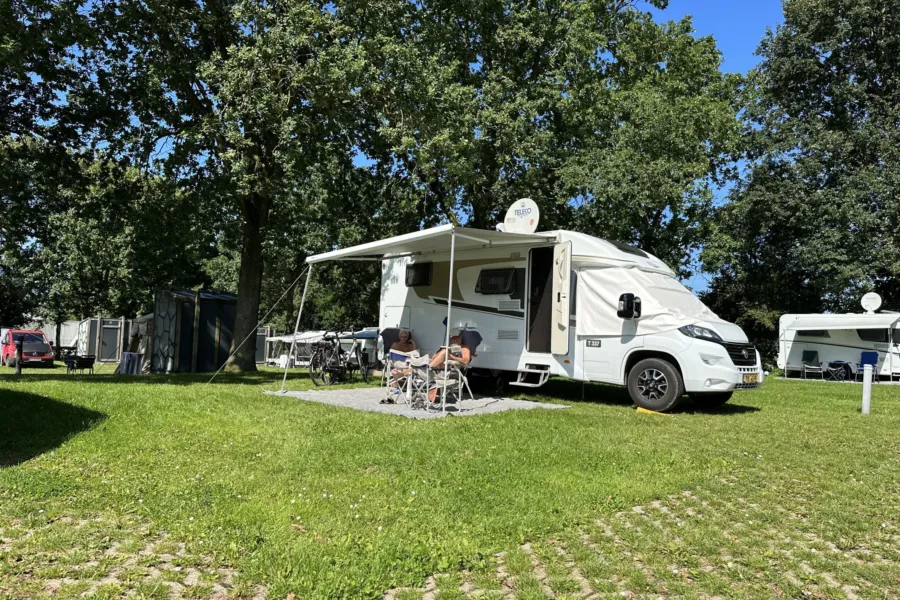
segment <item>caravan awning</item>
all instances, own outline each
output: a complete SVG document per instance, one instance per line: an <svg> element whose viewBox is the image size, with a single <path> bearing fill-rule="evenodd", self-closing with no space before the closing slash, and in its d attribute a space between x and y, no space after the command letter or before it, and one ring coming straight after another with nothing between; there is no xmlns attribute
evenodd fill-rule
<svg viewBox="0 0 900 600"><path fill-rule="evenodd" d="M894 313L877 313L873 314L829 314L807 315L801 316L786 326L784 330L797 330L801 331L816 330L840 330L863 329L888 329L894 327L900 318L900 314Z"/></svg>
<svg viewBox="0 0 900 600"><path fill-rule="evenodd" d="M334 260L353 260L380 259L386 256L449 252L451 235L455 235L456 252L486 248L503 245L530 244L554 242L558 236L554 233L523 234L464 228L449 224L433 228L316 255L308 257L306 262L310 264Z"/></svg>

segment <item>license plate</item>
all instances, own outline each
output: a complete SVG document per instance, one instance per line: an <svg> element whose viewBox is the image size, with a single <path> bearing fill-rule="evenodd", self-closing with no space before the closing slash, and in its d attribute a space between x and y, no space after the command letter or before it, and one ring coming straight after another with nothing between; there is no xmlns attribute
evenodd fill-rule
<svg viewBox="0 0 900 600"><path fill-rule="evenodd" d="M758 373L753 373L751 374L743 374L743 383L748 384L753 384L758 383Z"/></svg>

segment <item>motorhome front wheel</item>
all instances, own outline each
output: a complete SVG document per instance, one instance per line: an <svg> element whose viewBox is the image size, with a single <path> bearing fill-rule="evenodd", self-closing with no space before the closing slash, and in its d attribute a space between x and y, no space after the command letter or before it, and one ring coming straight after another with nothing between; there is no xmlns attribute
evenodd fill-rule
<svg viewBox="0 0 900 600"><path fill-rule="evenodd" d="M651 358L640 361L629 372L627 385L631 398L635 404L643 408L659 412L664 412L672 409L678 404L684 392L684 384L678 371L669 363L660 359Z"/></svg>

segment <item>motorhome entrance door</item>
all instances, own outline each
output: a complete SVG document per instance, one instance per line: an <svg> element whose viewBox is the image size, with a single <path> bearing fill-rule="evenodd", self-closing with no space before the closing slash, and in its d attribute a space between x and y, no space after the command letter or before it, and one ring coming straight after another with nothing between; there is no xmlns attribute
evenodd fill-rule
<svg viewBox="0 0 900 600"><path fill-rule="evenodd" d="M553 318L553 311L552 300L554 247L543 247L533 248L529 254L528 277L527 339L527 348L529 352L538 353L551 353L551 322Z"/></svg>
<svg viewBox="0 0 900 600"><path fill-rule="evenodd" d="M555 355L568 355L569 337L570 303L571 243L566 242L554 246L553 253L552 290L553 316L551 328L551 352Z"/></svg>

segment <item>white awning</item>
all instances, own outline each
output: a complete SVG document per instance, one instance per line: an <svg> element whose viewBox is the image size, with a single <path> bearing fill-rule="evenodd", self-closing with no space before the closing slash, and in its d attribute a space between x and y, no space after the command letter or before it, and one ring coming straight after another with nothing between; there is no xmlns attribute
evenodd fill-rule
<svg viewBox="0 0 900 600"><path fill-rule="evenodd" d="M333 260L353 260L380 259L386 256L449 252L451 233L456 235L455 247L456 252L486 248L504 245L523 245L552 242L556 241L557 237L556 233L546 233L524 234L465 228L448 224L433 228L311 256L307 258L306 263L316 263Z"/></svg>
<svg viewBox="0 0 900 600"><path fill-rule="evenodd" d="M298 332L295 334L290 334L278 336L271 336L266 338L266 342L281 342L290 343L294 341L298 343L309 343L319 341L324 337L325 331L307 331L303 332Z"/></svg>
<svg viewBox="0 0 900 600"><path fill-rule="evenodd" d="M784 330L840 330L863 329L888 329L894 327L900 319L900 314L894 313L876 313L874 314L814 314L798 316L795 320L785 326Z"/></svg>

